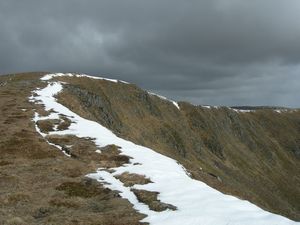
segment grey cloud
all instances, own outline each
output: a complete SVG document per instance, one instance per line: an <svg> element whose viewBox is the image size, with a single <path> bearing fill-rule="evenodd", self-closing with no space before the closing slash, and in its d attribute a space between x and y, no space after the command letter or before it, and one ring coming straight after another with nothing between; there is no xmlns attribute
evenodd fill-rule
<svg viewBox="0 0 300 225"><path fill-rule="evenodd" d="M254 1L228 0L204 0L200 1L158 0L149 1L131 0L92 0L86 1L72 0L55 0L51 1L31 0L24 1L10 0L0 0L0 74L16 72L44 70L44 71L81 72L126 80L149 90L153 90L177 100L186 100L198 104L235 105L278 105L299 107L297 96L300 85L300 25L300 2L296 0L281 1L277 0Z"/></svg>

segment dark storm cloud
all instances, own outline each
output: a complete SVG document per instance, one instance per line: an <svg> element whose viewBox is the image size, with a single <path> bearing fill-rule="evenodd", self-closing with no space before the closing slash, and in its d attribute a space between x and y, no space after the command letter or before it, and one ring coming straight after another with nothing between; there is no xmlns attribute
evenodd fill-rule
<svg viewBox="0 0 300 225"><path fill-rule="evenodd" d="M80 72L96 75L102 75L129 81L177 100L186 100L202 104L233 105L281 105L299 107L297 95L300 88L300 13L300 2L296 0L281 1L277 0L254 0L250 1L234 0L192 0L188 1L162 0L145 1L137 0L97 0L80 1L76 0L55 0L51 1L31 0L24 1L12 0L0 0L0 73L5 73L41 70L45 71Z"/></svg>

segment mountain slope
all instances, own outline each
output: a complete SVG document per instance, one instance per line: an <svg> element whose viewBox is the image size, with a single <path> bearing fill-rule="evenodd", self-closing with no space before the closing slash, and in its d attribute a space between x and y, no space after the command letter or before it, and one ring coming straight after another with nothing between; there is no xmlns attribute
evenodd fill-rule
<svg viewBox="0 0 300 225"><path fill-rule="evenodd" d="M86 174L97 171L96 161L102 167L106 162L104 157L99 158L89 153L94 151L94 145L90 140L82 139L72 139L74 150L84 149L86 153L79 158L67 157L58 150L55 146L49 145L37 131L33 120L35 111L43 115L49 114L39 105L28 101L32 91L38 88L44 88L45 84L38 79L45 73L28 73L15 75L0 76L0 176L0 225L51 225L55 224L66 225L132 225L142 224L138 221L146 216L135 211L126 199L121 198L119 194L104 187L99 183L85 177ZM117 165L120 160L115 155L108 156L112 165ZM72 140L68 136L67 140Z"/></svg>
<svg viewBox="0 0 300 225"><path fill-rule="evenodd" d="M268 213L249 203L230 196L223 195L201 182L191 179L186 173L183 167L175 161L149 149L117 137L109 130L97 123L82 118L62 105L57 103L54 96L62 91L62 86L59 82L50 82L47 87L41 90L37 90L32 100L44 104L46 110L55 110L49 116L41 117L36 112L35 121L51 119L59 119L61 115L68 117L72 122L69 128L65 130L50 132L48 135L75 135L80 138L88 137L93 139L97 146L102 147L116 145L122 153L130 157L130 161L126 164L119 167L115 167L113 172L103 168L94 173L89 176L103 183L111 189L120 191L121 196L127 199L133 204L135 209L147 215L143 221L154 225L157 224L173 225L178 224L209 224L214 225L218 224L223 225L230 223L235 224L254 224L252 223L265 225L277 223L278 224L297 224L282 217ZM153 211L139 201L139 198L132 189L139 191L159 193L159 201L166 202L170 210L164 210L157 212ZM115 176L119 176L125 172L147 177L151 183L140 185L135 185L130 188L123 185L123 182L118 180ZM42 133L42 136L48 137ZM72 146L70 151L72 154ZM47 80L52 78L47 77Z"/></svg>
<svg viewBox="0 0 300 225"><path fill-rule="evenodd" d="M97 121L113 131L117 135L134 142L151 148L161 153L176 159L186 167L194 178L204 181L213 187L226 193L232 194L251 201L271 211L299 220L300 212L300 182L300 164L299 159L300 147L300 110L289 110L280 112L270 109L257 110L247 113L241 113L226 107L218 108L197 107L183 102L179 103L180 111L170 102L147 93L134 85L129 84L110 82L103 80L91 80L83 77L79 78L61 77L57 79L67 82L63 93L59 95L59 101L83 117Z"/></svg>
<svg viewBox="0 0 300 225"><path fill-rule="evenodd" d="M133 85L113 80L94 79L84 76L74 76L70 74L53 78L64 82L63 91L57 96L58 101L82 117L96 121L113 131L117 136L151 148L178 161L185 166L194 178L201 180L219 190L249 200L270 211L287 216L295 220L299 219L299 112L290 110L278 113L271 109L244 113L227 108L214 108L196 107L186 103L179 103L179 108L174 103L148 93ZM1 142L3 159L1 159L1 176L13 184L13 181L21 187L19 177L16 181L10 175L14 168L16 159L26 162L26 168L37 173L36 164L43 169L43 163L53 166L56 161L55 170L45 170L44 176L50 176L54 180L47 190L51 190L51 201L47 196L48 201L56 204L38 208L32 212L35 216L33 220L26 220L27 224L33 224L39 221L60 221L60 224L69 224L62 219L69 214L76 215L77 224L82 224L85 217L92 221L102 221L98 224L109 224L115 209L120 219L112 224L137 224L143 215L130 213L131 223L126 215L131 209L130 203L100 186L96 189L93 183L82 178L82 175L93 172L100 167L105 168L108 172L100 171L95 175L89 175L95 178L101 177L110 181L111 185L103 184L112 189L120 188L118 181L131 188L138 201L147 204L152 210L145 209L140 211L149 216L144 220L153 222L150 215L179 214L183 219L185 208L170 195L170 189L158 195L154 192L140 192L137 187L152 187L155 191L155 185L163 184L162 180L155 180L153 172L149 172L149 167L163 156L155 157L150 163L145 159L146 153L136 161L138 149L131 151L124 146L121 150L115 145L122 145L123 141L119 142L115 140L101 143L101 138L105 137L106 129L98 124L94 129L75 129L81 120L76 114L69 115L57 109L46 111L40 106L33 103L28 103L26 97L37 87L46 88L49 76L42 83L37 75L26 75L1 77L4 89L0 89L5 107L1 108L5 119L2 125L2 135L9 123L9 129L23 127L22 133L30 131L31 135L23 135L15 131L8 135L3 135ZM9 206L19 209L30 203L21 201L7 203L10 195L18 196L18 187L11 191L7 185L2 185L0 190L7 190L0 200L7 202L0 208L4 219ZM83 210L83 195L89 199L84 205L94 204L94 198L101 205L110 204L106 212L99 210L97 214L91 214L93 207ZM81 203L73 208L74 199L57 200L58 192L81 198ZM181 167L169 166L167 162L161 162L167 166L158 171L160 175L163 169L167 175L173 169L188 179ZM224 219L224 215L233 209L224 207L220 211L222 222L234 222L244 218L242 213L237 217L231 217L231 221ZM274 218L285 225L293 222L269 214L268 219ZM42 100L46 106L52 101L50 97L41 99L35 94L31 100ZM34 116L33 111L34 107L36 127L43 138L39 138L30 119ZM77 175L60 174L64 170L60 162L66 167L74 167L69 171ZM133 168L142 168L151 174L146 177L141 176L140 171ZM192 197L200 196L197 188L189 191ZM190 224L198 224L191 213L186 220L191 219ZM27 142L22 151L17 148L26 138ZM17 143L13 143L11 139L6 141L5 137L17 137ZM63 210L68 204L72 206L63 214L58 209ZM200 203L201 198L193 204L189 204L192 209ZM208 198L208 202L217 206L222 206L214 201ZM30 149L30 143L40 143L35 147ZM202 211L202 219L210 217ZM219 218L215 218L209 222L216 224ZM16 92L21 86L25 90L21 93ZM42 181L38 181L40 188L45 187ZM5 98L11 98L11 103L5 103ZM106 197L99 202L100 193ZM98 146L92 143L99 137ZM59 214L62 218L54 217L54 212ZM57 148L63 151L64 155L58 153ZM23 177L24 171L19 170L19 174ZM128 199L136 209L135 202ZM255 211L266 213L255 207ZM153 214L154 209L162 212ZM132 167L124 166L131 162ZM32 195L28 194L30 201L32 201ZM39 96L46 89L41 89ZM173 186L178 186L175 179ZM97 129L101 131L94 136ZM26 180L22 180L22 184L26 184ZM29 120L26 125L21 123ZM37 142L29 142L33 140L40 140ZM112 167L115 171L112 177ZM88 132L82 136L81 132ZM256 219L249 224L260 220ZM132 184L144 184L135 186ZM154 152L155 156L160 155ZM16 112L12 112L13 107Z"/></svg>

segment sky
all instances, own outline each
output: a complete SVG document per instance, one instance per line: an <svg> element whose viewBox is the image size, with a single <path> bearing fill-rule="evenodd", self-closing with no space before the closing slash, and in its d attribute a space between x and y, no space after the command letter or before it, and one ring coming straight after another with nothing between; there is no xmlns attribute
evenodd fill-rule
<svg viewBox="0 0 300 225"><path fill-rule="evenodd" d="M300 0L189 0L185 1L179 0L69 0L0 0L0 74L4 74L30 71L75 72L124 80L177 101L188 101L194 104L213 105L265 105L295 107L300 107L299 95L300 85Z"/></svg>

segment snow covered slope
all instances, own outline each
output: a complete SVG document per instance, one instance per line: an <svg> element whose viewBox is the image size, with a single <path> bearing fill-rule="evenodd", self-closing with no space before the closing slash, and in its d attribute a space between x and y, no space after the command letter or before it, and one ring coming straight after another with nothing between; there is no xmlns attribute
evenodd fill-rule
<svg viewBox="0 0 300 225"><path fill-rule="evenodd" d="M64 114L73 122L67 130L50 132L50 134L56 134L60 135L71 134L80 137L89 137L93 139L98 146L115 145L120 146L120 150L123 154L131 157L130 163L120 167L114 168L114 172L109 172L100 168L94 173L86 175L104 183L104 185L111 189L120 191L121 196L129 200L134 206L134 208L147 216L143 221L155 225L215 225L279 225L300 224L278 215L273 214L263 210L247 201L244 201L231 196L225 195L208 186L204 183L190 178L183 167L174 160L145 147L137 145L129 141L119 138L109 130L96 122L84 119L56 101L54 96L62 90L62 85L58 82L51 82L51 76L48 75L41 79L48 83L48 86L43 89L34 91L37 95L30 98L38 104L44 104L47 111L53 108L53 112L49 115L49 118L58 118L60 114ZM119 180L114 177L126 171L139 174L149 177L153 183L142 185L135 185L133 188L159 192L159 199L163 202L176 206L177 210L173 211L169 210L161 212L156 212L149 209L148 206L138 201L134 193ZM36 113L34 120L47 119L48 117L41 117Z"/></svg>

